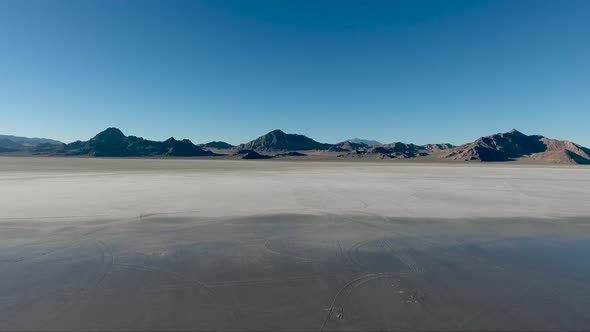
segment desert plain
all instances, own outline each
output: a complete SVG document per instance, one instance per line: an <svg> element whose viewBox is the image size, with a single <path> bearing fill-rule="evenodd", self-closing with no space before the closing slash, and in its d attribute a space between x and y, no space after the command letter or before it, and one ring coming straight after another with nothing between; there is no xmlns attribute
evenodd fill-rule
<svg viewBox="0 0 590 332"><path fill-rule="evenodd" d="M590 168L581 166L541 166L499 163L479 164L254 161L232 160L2 157L0 161L0 330L439 330L586 330L590 325L590 263Z"/></svg>

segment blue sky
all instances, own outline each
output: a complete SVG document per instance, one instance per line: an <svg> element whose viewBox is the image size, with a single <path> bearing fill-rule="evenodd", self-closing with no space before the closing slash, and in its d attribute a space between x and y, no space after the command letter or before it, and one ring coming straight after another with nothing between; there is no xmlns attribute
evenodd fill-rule
<svg viewBox="0 0 590 332"><path fill-rule="evenodd" d="M421 144L441 142L464 143L485 135L517 128L526 133L567 139L590 147L590 1L355 1L164 1L105 1L1 0L0 5L0 133L53 138L67 141L89 138L106 127L115 126L128 133L152 139L189 138L197 143L214 140L242 143L276 128L307 135L322 142L335 142L356 136L386 142L401 141Z"/></svg>

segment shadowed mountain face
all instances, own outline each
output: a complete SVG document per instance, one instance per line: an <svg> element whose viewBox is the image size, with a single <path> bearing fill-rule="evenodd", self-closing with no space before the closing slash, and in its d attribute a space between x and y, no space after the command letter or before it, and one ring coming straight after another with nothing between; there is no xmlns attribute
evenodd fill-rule
<svg viewBox="0 0 590 332"><path fill-rule="evenodd" d="M47 153L60 155L87 155L99 157L130 157L153 156L180 156L184 157L199 156L211 156L216 154L212 152L195 145L189 140L185 139L180 141L171 138L163 142L147 140L140 137L132 136L125 136L118 128L109 128L87 141L77 141L69 144L65 144L60 147L53 150L45 151Z"/></svg>
<svg viewBox="0 0 590 332"><path fill-rule="evenodd" d="M422 146L420 146L410 143L409 144L400 142L394 142L396 143L387 144L380 146L392 152L396 152L400 153L405 152L415 152L424 149Z"/></svg>
<svg viewBox="0 0 590 332"><path fill-rule="evenodd" d="M306 154L295 151L290 151L292 152L280 153L275 155L274 157L304 157L308 155Z"/></svg>
<svg viewBox="0 0 590 332"><path fill-rule="evenodd" d="M293 134L287 134L282 131L277 129L266 134L254 140L244 144L239 145L237 149L264 150L327 150L333 145L329 144L320 143L303 135Z"/></svg>
<svg viewBox="0 0 590 332"><path fill-rule="evenodd" d="M249 159L253 160L260 159L270 159L274 157L272 156L261 154L253 150L246 149L242 149L237 152L236 155L241 155L241 159Z"/></svg>
<svg viewBox="0 0 590 332"><path fill-rule="evenodd" d="M176 140L171 137L171 138L163 142L164 149L168 151L163 154L169 156L181 156L185 157L196 156L208 156L215 155L213 152L203 149L200 147L193 144L190 140L186 139L180 140Z"/></svg>
<svg viewBox="0 0 590 332"><path fill-rule="evenodd" d="M221 141L214 141L203 144L200 144L201 147L210 148L221 149L225 150L234 148L234 146L225 142Z"/></svg>

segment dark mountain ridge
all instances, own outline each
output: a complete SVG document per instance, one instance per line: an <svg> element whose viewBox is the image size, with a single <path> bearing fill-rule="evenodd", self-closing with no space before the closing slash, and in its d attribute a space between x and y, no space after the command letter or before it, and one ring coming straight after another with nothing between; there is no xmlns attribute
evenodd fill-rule
<svg viewBox="0 0 590 332"><path fill-rule="evenodd" d="M266 151L273 150L327 150L333 145L324 143L320 143L303 135L295 134L287 134L280 130L276 129L247 143L237 146L237 149L245 149Z"/></svg>

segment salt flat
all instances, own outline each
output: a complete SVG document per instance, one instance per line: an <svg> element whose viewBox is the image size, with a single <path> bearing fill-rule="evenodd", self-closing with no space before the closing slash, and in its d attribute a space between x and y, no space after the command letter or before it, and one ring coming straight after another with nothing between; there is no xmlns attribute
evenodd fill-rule
<svg viewBox="0 0 590 332"><path fill-rule="evenodd" d="M210 217L241 216L282 213L303 213L310 214L333 213L359 213L399 217L459 218L471 217L554 217L590 215L590 204L586 204L590 193L590 168L563 167L558 168L497 164L477 165L403 164L397 163L285 162L189 160L116 159L36 158L0 158L0 187L2 220L25 218L86 218L137 217L144 214L168 214Z"/></svg>
<svg viewBox="0 0 590 332"><path fill-rule="evenodd" d="M49 158L0 158L0 330L465 330L575 330L590 327L589 257L590 253L590 167L532 167L507 164L465 165L315 162Z"/></svg>

